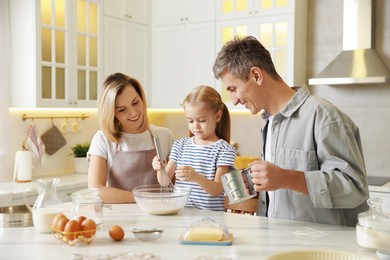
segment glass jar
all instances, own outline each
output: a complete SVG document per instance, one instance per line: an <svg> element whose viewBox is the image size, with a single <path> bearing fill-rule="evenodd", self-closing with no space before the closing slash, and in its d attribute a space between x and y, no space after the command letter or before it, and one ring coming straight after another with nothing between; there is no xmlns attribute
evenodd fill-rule
<svg viewBox="0 0 390 260"><path fill-rule="evenodd" d="M99 188L94 188L92 189L87 189L72 193L71 197L72 201L72 218L75 218L79 216L84 216L87 218L94 220L97 225L101 224L103 220L103 208L104 204L99 195Z"/></svg>
<svg viewBox="0 0 390 260"><path fill-rule="evenodd" d="M366 248L375 249L379 249L390 248L390 215L383 210L383 200L380 198L372 198L367 200L369 207L370 207L368 211L360 213L358 216L358 223L356 227L357 243L361 246Z"/></svg>

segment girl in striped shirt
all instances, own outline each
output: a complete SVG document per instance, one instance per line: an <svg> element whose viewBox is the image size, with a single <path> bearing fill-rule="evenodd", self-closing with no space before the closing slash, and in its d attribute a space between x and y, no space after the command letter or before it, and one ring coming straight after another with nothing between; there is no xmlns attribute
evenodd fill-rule
<svg viewBox="0 0 390 260"><path fill-rule="evenodd" d="M172 147L168 162L166 166L166 171L170 178L175 180L175 185L179 187L191 187L191 192L186 207L192 207L211 210L224 211L224 197L223 188L221 182L221 176L234 169L234 161L236 154L235 149L229 144L230 140L230 117L229 112L220 95L214 88L207 86L199 86L187 95L183 103L185 115L187 119L189 130L189 137L177 140ZM157 173L160 184L165 185L164 180L167 181L161 170L161 164L157 157L155 157L152 164Z"/></svg>

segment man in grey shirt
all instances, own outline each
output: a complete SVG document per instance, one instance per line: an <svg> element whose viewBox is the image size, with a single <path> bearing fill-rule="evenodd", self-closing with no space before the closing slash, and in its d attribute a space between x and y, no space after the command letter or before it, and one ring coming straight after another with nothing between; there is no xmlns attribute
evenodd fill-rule
<svg viewBox="0 0 390 260"><path fill-rule="evenodd" d="M224 86L230 94L233 105L242 104L253 114L261 113L266 122L263 132L263 159L250 164L252 178L256 191L261 193L258 215L321 223L356 226L358 213L368 210L368 188L359 129L348 116L326 100L310 95L308 87L290 88L277 73L269 53L255 37L248 36L242 39L236 38L226 44L218 54L213 69L215 77L222 80Z"/></svg>

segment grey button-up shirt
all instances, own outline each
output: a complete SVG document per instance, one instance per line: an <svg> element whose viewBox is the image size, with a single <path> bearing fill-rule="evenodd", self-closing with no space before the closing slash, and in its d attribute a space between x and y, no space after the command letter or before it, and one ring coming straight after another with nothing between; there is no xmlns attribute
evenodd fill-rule
<svg viewBox="0 0 390 260"><path fill-rule="evenodd" d="M309 195L286 189L280 189L269 193L271 203L268 212L269 217L281 218L312 222L353 226L357 224L357 214L367 210L368 188L359 130L350 118L326 100L310 95L308 88L304 86L299 88L284 110L274 115L272 126L267 133L272 135L271 152L272 163L284 169L296 170L304 172ZM264 216L267 208L265 192L262 191L258 214Z"/></svg>

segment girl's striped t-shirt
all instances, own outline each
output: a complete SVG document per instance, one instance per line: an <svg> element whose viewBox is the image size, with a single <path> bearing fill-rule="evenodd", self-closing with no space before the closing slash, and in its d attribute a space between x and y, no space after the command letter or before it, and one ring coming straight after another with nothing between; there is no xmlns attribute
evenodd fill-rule
<svg viewBox="0 0 390 260"><path fill-rule="evenodd" d="M210 145L196 145L193 140L193 137L176 140L172 147L169 159L175 161L177 166L192 166L197 173L201 174L209 180L214 180L216 171L219 166L229 166L230 170L234 170L234 160L236 156L236 151L229 143L222 139ZM212 196L205 191L195 182L182 181L176 180L175 185L179 187L187 187L191 188L191 192L187 202L186 207L193 207L201 209L220 211L224 211L224 195L223 191L219 196Z"/></svg>

